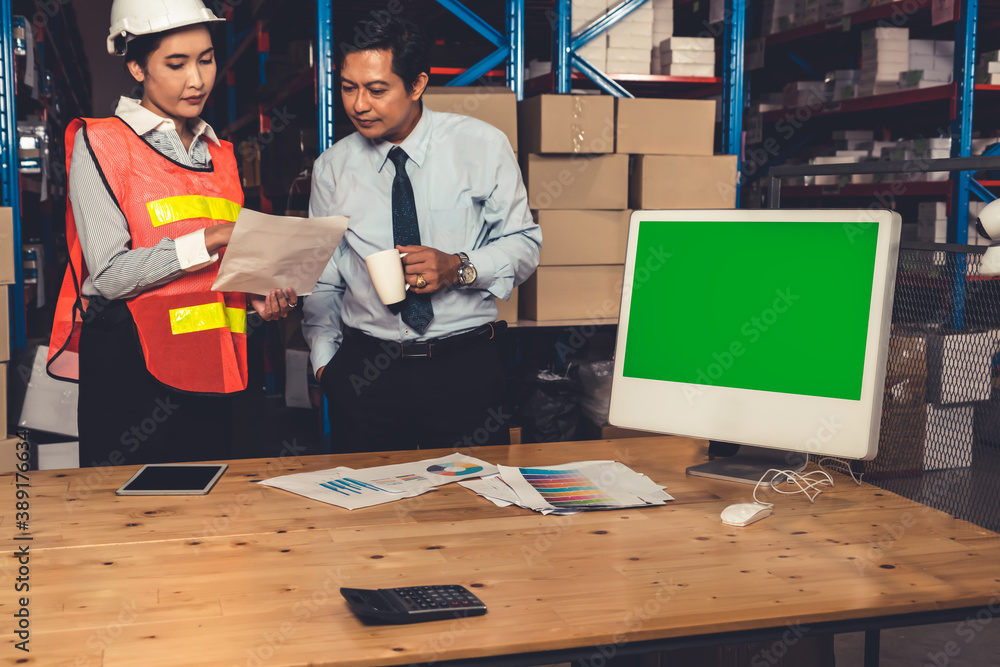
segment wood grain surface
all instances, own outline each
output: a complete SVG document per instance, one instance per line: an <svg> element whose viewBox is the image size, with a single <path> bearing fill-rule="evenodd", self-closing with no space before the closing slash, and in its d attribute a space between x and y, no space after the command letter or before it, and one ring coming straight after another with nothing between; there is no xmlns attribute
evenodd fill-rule
<svg viewBox="0 0 1000 667"><path fill-rule="evenodd" d="M1000 606L1000 535L835 473L836 485L811 504L804 496L767 496L776 503L774 516L742 529L721 524L719 513L731 502L749 500L752 487L684 475L685 466L705 460L704 442L665 437L609 441L480 448L466 453L497 464L539 465L598 459L619 460L667 487L676 500L664 506L556 517L517 508L498 508L455 483L415 498L352 512L255 483L263 478L342 465L363 467L430 458L449 452L433 451L236 461L210 495L198 497L117 497L114 493L136 467L31 472L30 593L13 593L16 574L13 474L1 475L0 535L7 545L0 571L0 614L5 619L1 658L8 664L178 666L399 665L588 647L610 650L629 642L811 624L932 610ZM346 608L339 587L373 588L458 582L476 593L490 609L483 617L399 626L365 626ZM30 653L15 650L9 624L21 595L30 598Z"/></svg>

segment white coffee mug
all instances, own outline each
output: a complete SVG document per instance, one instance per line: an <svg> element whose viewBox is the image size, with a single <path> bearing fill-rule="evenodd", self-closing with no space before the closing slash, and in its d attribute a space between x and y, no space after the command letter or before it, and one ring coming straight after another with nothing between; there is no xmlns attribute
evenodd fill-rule
<svg viewBox="0 0 1000 667"><path fill-rule="evenodd" d="M410 286L405 281L402 259L406 255L394 248L374 253L366 257L365 261L374 286L383 304L392 305L403 301Z"/></svg>

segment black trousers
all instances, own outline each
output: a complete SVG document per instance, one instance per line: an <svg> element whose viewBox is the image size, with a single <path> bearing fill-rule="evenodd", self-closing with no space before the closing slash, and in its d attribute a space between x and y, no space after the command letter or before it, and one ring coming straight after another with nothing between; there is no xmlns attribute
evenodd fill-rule
<svg viewBox="0 0 1000 667"><path fill-rule="evenodd" d="M147 370L131 313L123 301L93 300L84 321L80 341L80 376L78 416L81 467L230 459L232 448L233 403L231 396L188 394L174 390L158 382Z"/></svg>
<svg viewBox="0 0 1000 667"><path fill-rule="evenodd" d="M329 403L331 433L335 452L370 452L417 449L449 448L466 450L485 445L508 444L511 415L504 412L502 404L505 391L505 375L494 340L481 340L428 358L400 356L399 346L363 335L345 333L343 344L323 372L321 385Z"/></svg>

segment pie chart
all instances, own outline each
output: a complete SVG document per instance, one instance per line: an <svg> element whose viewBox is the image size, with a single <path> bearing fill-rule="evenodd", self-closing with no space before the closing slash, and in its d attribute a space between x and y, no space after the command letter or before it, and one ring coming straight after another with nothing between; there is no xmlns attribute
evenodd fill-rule
<svg viewBox="0 0 1000 667"><path fill-rule="evenodd" d="M483 471L483 467L479 465L472 463L454 462L456 463L436 464L427 468L427 472L444 476L463 476L478 473Z"/></svg>

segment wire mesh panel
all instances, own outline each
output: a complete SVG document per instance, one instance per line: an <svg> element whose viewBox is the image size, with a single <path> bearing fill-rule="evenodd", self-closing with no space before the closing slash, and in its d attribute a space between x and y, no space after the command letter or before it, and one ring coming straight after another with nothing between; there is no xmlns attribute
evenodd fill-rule
<svg viewBox="0 0 1000 667"><path fill-rule="evenodd" d="M905 248L900 251L878 457L860 464L868 482L992 530L1000 530L1000 279L979 276L980 255L952 247L945 251L929 248Z"/></svg>

